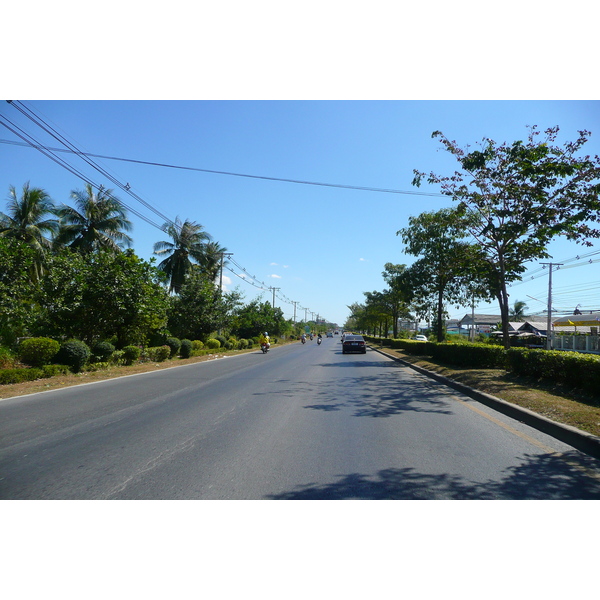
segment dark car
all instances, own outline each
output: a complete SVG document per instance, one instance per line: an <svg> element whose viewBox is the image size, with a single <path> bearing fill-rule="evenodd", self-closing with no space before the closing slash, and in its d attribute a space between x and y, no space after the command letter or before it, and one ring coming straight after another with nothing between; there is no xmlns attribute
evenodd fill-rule
<svg viewBox="0 0 600 600"><path fill-rule="evenodd" d="M366 353L366 344L364 338L360 335L353 335L349 334L344 337L342 344L342 353L357 352Z"/></svg>

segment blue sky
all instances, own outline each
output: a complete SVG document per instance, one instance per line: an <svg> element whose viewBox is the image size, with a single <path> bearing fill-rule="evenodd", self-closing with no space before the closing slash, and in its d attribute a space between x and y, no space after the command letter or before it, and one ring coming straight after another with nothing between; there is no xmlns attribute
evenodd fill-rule
<svg viewBox="0 0 600 600"><path fill-rule="evenodd" d="M255 287L277 288L275 303L291 318L297 301L297 318L320 315L342 325L349 314L347 305L364 300L363 292L384 289L381 273L386 262L409 264L416 259L404 253L398 230L408 225L408 217L452 205L446 197L414 195L418 192L440 193L436 187L411 187L413 168L443 174L454 171L454 161L430 135L436 129L465 146L489 137L499 142L525 138L528 125L561 127L561 142L576 138L579 128L593 131L585 152L600 155L600 104L596 101L451 101L447 100L325 101L56 101L24 100L25 104L82 151L107 156L270 178L410 192L405 194L296 183L153 166L100 158L93 159L165 217L196 220L233 255L231 269L224 272L228 289L238 288L248 301L260 296L271 302L273 293ZM20 140L4 126L0 130L0 185L5 199L10 184L19 188L27 181L46 190L56 202L69 202L70 191L84 188L84 182L36 150L7 143ZM598 250L558 241L551 245L552 260L570 266L552 274L556 310L600 309L600 287L595 256L569 261ZM132 215L135 252L147 260L153 256L153 243L166 238L158 227L165 221L120 189L115 195L154 223ZM535 262L527 268L536 278L511 287L511 301L524 300L536 312L546 309L548 278ZM61 146L9 104L2 101L0 113L48 146ZM115 185L73 155L59 155L95 182L116 190ZM449 306L451 317L462 317L470 308ZM495 304L477 306L476 312L498 313ZM253 286L239 276L257 276Z"/></svg>

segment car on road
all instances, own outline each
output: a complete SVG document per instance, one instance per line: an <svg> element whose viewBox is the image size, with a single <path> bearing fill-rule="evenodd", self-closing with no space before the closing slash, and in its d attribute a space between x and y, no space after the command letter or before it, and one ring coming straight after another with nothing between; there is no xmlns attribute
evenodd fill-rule
<svg viewBox="0 0 600 600"><path fill-rule="evenodd" d="M327 332L326 335L327 338L333 338L333 333L331 332Z"/></svg>
<svg viewBox="0 0 600 600"><path fill-rule="evenodd" d="M417 341L428 341L427 337L424 335L416 335L413 339Z"/></svg>
<svg viewBox="0 0 600 600"><path fill-rule="evenodd" d="M342 345L342 353L359 352L366 354L366 344L363 336L359 335L355 335L347 334L344 338Z"/></svg>

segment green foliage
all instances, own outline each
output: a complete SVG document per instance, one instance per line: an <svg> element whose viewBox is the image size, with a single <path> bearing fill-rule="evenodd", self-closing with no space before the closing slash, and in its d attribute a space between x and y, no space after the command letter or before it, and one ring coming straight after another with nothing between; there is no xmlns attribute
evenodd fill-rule
<svg viewBox="0 0 600 600"><path fill-rule="evenodd" d="M43 375L44 378L48 378L60 375L64 375L68 374L70 370L68 365L52 364L47 364L42 367Z"/></svg>
<svg viewBox="0 0 600 600"><path fill-rule="evenodd" d="M90 348L82 341L73 339L62 343L59 350L54 359L56 363L66 365L74 372L78 372L81 371L88 361L91 355Z"/></svg>
<svg viewBox="0 0 600 600"><path fill-rule="evenodd" d="M5 385L19 383L27 381L33 381L44 377L44 371L40 368L33 368L20 368L4 369L0 370L0 385Z"/></svg>
<svg viewBox="0 0 600 600"><path fill-rule="evenodd" d="M50 364L60 348L60 343L49 338L41 338L30 338L22 341L19 347L19 353L21 361L26 364L35 367L42 367L43 365Z"/></svg>
<svg viewBox="0 0 600 600"><path fill-rule="evenodd" d="M200 351L204 349L204 344L205 343L200 340L193 340L192 342L192 346L193 352L196 352Z"/></svg>
<svg viewBox="0 0 600 600"><path fill-rule="evenodd" d="M131 365L139 359L141 355L141 348L137 346L130 345L123 348L123 360L126 365Z"/></svg>
<svg viewBox="0 0 600 600"><path fill-rule="evenodd" d="M18 360L14 353L8 348L4 347L0 347L0 369L14 368Z"/></svg>
<svg viewBox="0 0 600 600"><path fill-rule="evenodd" d="M238 346L237 344L238 349L243 350L248 348L248 340L243 338L238 341Z"/></svg>
<svg viewBox="0 0 600 600"><path fill-rule="evenodd" d="M172 348L167 345L146 348L142 354L142 358L154 362L163 362L171 357Z"/></svg>
<svg viewBox="0 0 600 600"><path fill-rule="evenodd" d="M175 337L168 337L166 340L165 345L170 348L170 357L172 358L178 355L181 345L181 340Z"/></svg>
<svg viewBox="0 0 600 600"><path fill-rule="evenodd" d="M168 329L175 337L193 339L206 339L213 332L223 328L228 328L232 313L240 302L240 294L236 292L226 293L221 293L210 279L203 275L199 269L193 269L181 287L178 296L172 297L168 315Z"/></svg>
<svg viewBox="0 0 600 600"><path fill-rule="evenodd" d="M115 350L115 346L107 341L101 341L93 344L91 348L91 353L92 355L90 361L94 363L104 362L108 362L110 358Z"/></svg>
<svg viewBox="0 0 600 600"><path fill-rule="evenodd" d="M289 327L288 323L285 319L282 311L279 307L273 308L269 302L259 302L259 300L255 300L238 310L233 321L231 329L232 333L239 338L244 338L249 339L253 337L259 336L261 332L268 332L271 337L278 335L282 335Z"/></svg>
<svg viewBox="0 0 600 600"><path fill-rule="evenodd" d="M211 350L218 349L222 346L219 340L214 338L209 338L206 342L206 347Z"/></svg>
<svg viewBox="0 0 600 600"><path fill-rule="evenodd" d="M187 339L181 340L180 352L180 356L182 359L191 358L193 350L193 345L192 341Z"/></svg>
<svg viewBox="0 0 600 600"><path fill-rule="evenodd" d="M228 340L227 339L225 336L219 334L212 337L220 342L220 347L225 347Z"/></svg>
<svg viewBox="0 0 600 600"><path fill-rule="evenodd" d="M168 299L166 292L159 282L156 269L148 263L138 258L132 251L116 254L104 251L83 256L65 249L50 259L50 272L42 279L37 299L42 313L36 328L47 332L54 337L64 336L78 338L90 343L117 335L117 346L144 342L148 335L165 324Z"/></svg>

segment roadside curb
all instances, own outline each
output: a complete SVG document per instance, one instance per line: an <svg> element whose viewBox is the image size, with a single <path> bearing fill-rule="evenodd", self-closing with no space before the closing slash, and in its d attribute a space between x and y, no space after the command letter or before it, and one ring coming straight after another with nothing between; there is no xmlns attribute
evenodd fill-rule
<svg viewBox="0 0 600 600"><path fill-rule="evenodd" d="M410 363L398 357L383 350L369 345L370 348L388 357L460 392L499 412L526 424L563 442L593 457L600 459L600 438L571 426L554 421L525 408L520 407L489 394L480 391L419 366Z"/></svg>

